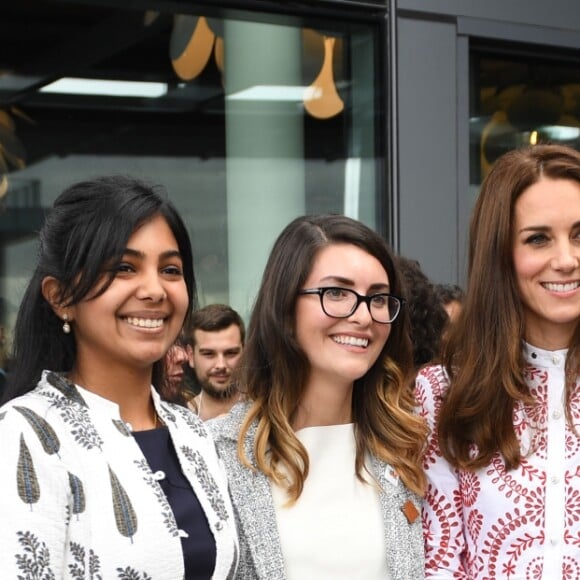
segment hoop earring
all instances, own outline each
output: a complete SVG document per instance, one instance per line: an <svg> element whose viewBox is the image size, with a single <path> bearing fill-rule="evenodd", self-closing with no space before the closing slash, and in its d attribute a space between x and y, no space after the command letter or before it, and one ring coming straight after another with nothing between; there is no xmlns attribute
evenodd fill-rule
<svg viewBox="0 0 580 580"><path fill-rule="evenodd" d="M69 315L65 314L63 316L64 323L63 321L62 329L63 333L68 334L70 334L71 330L71 327L68 321L68 316Z"/></svg>

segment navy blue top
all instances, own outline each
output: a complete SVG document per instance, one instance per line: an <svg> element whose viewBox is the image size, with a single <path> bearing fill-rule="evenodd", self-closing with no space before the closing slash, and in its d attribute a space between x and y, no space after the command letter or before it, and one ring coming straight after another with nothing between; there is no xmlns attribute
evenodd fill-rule
<svg viewBox="0 0 580 580"><path fill-rule="evenodd" d="M204 512L191 486L183 474L167 428L163 427L152 430L133 432L134 437L154 473L161 472L165 473L165 478L159 478L158 482L163 490L172 509L178 528L186 533L182 535L182 546L184 558L185 580L210 580L214 571L216 559L216 544Z"/></svg>

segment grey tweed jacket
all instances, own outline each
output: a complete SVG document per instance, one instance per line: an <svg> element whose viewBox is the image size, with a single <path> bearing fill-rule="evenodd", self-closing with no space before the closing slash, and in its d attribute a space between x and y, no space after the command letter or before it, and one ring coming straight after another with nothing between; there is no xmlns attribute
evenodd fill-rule
<svg viewBox="0 0 580 580"><path fill-rule="evenodd" d="M237 442L240 427L250 403L239 403L224 417L208 422L215 439L218 452L226 471L240 539L240 562L236 578L243 580L286 580L286 576L270 483L263 473L251 470L240 463L237 456ZM381 487L380 501L383 513L384 537L387 547L387 566L392 580L420 580L424 578L424 553L421 520L420 515L412 523L403 510L410 507L410 501L420 513L421 500L404 486L400 479L392 476L392 468L376 458L372 458L372 466L374 474ZM252 446L257 424L250 427L245 443L246 453L251 462L255 462Z"/></svg>

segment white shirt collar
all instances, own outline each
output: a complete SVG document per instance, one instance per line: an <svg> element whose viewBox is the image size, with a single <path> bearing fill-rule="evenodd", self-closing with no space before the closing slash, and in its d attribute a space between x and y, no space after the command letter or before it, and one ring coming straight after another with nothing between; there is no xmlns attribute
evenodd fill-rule
<svg viewBox="0 0 580 580"><path fill-rule="evenodd" d="M562 349L551 351L538 348L524 341L523 342L523 351L524 359L531 365L549 368L564 368L568 349Z"/></svg>

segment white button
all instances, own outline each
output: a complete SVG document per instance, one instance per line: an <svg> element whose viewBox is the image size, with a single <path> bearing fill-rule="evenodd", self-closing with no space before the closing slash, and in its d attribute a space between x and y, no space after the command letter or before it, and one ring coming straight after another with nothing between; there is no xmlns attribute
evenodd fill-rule
<svg viewBox="0 0 580 580"><path fill-rule="evenodd" d="M556 420L558 420L561 418L562 414L560 410L555 410L552 414L552 418Z"/></svg>
<svg viewBox="0 0 580 580"><path fill-rule="evenodd" d="M552 538L550 539L550 543L553 547L554 546L558 545L558 540L556 538Z"/></svg>
<svg viewBox="0 0 580 580"><path fill-rule="evenodd" d="M554 365L558 365L560 362L560 357L555 355L552 357L552 361Z"/></svg>
<svg viewBox="0 0 580 580"><path fill-rule="evenodd" d="M550 479L551 483L555 485L557 485L559 482L560 481L558 477L556 476L552 476Z"/></svg>
<svg viewBox="0 0 580 580"><path fill-rule="evenodd" d="M153 475L154 479L158 481L165 479L166 475L165 474L162 470L157 470Z"/></svg>

